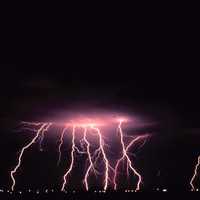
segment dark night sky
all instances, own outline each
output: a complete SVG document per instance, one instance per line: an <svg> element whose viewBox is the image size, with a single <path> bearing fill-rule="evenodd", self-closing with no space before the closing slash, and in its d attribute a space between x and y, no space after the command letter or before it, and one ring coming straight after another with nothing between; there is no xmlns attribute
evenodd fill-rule
<svg viewBox="0 0 200 200"><path fill-rule="evenodd" d="M86 108L93 107L135 112L159 122L157 127L154 127L155 134L144 148L137 163L145 178L145 187L153 187L159 185L170 188L188 189L188 184L195 162L196 157L200 151L200 120L199 74L197 70L199 63L193 45L193 41L185 41L183 36L179 34L165 33L165 35L145 38L142 34L136 42L128 41L120 42L111 35L105 42L102 37L96 42L87 45L87 41L81 45L78 40L69 52L61 51L54 53L49 51L44 53L39 47L34 49L40 55L36 58L26 53L19 56L26 58L22 61L17 61L12 64L1 64L0 86L1 92L0 119L2 123L1 156L0 176L4 177L0 180L0 186L10 184L6 170L11 168L15 163L15 153L23 142L13 130L20 120L35 120L42 118L54 116L57 110L66 110L70 108L82 107ZM160 169L160 177L155 176ZM26 173L30 173L31 165Z"/></svg>

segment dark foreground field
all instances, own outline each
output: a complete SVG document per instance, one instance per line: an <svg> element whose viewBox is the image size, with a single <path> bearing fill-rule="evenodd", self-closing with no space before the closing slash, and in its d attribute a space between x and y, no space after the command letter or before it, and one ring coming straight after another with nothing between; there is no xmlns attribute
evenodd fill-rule
<svg viewBox="0 0 200 200"><path fill-rule="evenodd" d="M23 194L17 193L12 193L14 194L6 193L1 193L0 196L0 200L9 199L14 199L35 200L40 199L44 200L49 199L55 199L57 200L62 199L75 200L84 199L82 200L89 199L95 199L102 200L106 199L111 200L123 199L124 200L133 199L137 200L142 199L164 200L171 199L169 200L176 199L182 199L199 200L200 198L200 192L151 192L131 193L119 192L113 193L110 192L106 193L70 193L64 194L66 193L49 193L47 194L43 193L39 194L33 193L21 193Z"/></svg>

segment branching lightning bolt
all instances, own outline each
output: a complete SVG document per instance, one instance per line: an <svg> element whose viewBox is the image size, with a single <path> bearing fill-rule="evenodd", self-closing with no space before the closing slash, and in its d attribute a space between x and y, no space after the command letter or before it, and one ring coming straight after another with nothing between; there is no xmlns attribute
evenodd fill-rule
<svg viewBox="0 0 200 200"><path fill-rule="evenodd" d="M104 148L104 141L103 141L101 133L99 129L93 126L90 127L95 130L96 130L99 137L99 143L102 155L103 155L103 159L105 163L105 173L104 177L105 175L104 180L104 191L107 190L108 185L108 181L109 177L108 176L109 168L109 164Z"/></svg>
<svg viewBox="0 0 200 200"><path fill-rule="evenodd" d="M132 146L146 136L140 136L136 137L130 136L124 134L121 127L123 120L120 119L117 130L119 132L122 156L117 160L116 164L113 168L109 159L110 146L109 143L107 145L106 137L102 133L96 122L95 124L89 123L66 123L60 135L58 146L58 155L57 166L59 165L61 160L62 154L62 148L66 131L68 127L72 128L71 136L72 134L71 142L70 163L62 178L62 182L61 191L65 191L66 188L69 181L69 177L71 174L74 167L76 155L79 154L86 154L86 166L84 174L84 177L82 181L86 191L90 190L89 189L89 180L92 174L97 178L97 174L103 176L103 189L105 192L108 188L113 186L116 191L117 187L117 178L119 171L119 167L122 162L126 161L126 165L127 177L129 174L129 169L138 177L136 191L140 190L140 186L142 182L142 178L138 171L134 167L131 160L129 151ZM46 130L47 132L52 123L48 123L22 122L24 126L22 129L36 132L35 136L27 145L23 147L18 158L18 162L15 168L11 171L10 175L12 180L12 184L11 189L13 191L16 185L15 178L15 174L20 167L21 166L22 158L26 150L30 148L36 141L39 141L40 149L41 150L41 146L44 136ZM79 137L76 133L78 128L84 129L83 135L80 140ZM124 138L128 138L131 137L131 141L127 144L125 144ZM95 143L90 141L90 135L95 136ZM199 166L197 164L196 168ZM102 167L102 163L103 165L103 170Z"/></svg>
<svg viewBox="0 0 200 200"><path fill-rule="evenodd" d="M86 171L84 179L84 181L83 181L85 185L86 190L88 191L89 187L88 186L88 179L91 169L92 171L92 168L95 173L95 169L92 161L92 158L90 150L90 144L87 139L87 128L85 128L84 131L84 138L83 138L86 144L87 148L87 153L89 162L89 166L87 170Z"/></svg>
<svg viewBox="0 0 200 200"><path fill-rule="evenodd" d="M57 164L58 166L60 164L61 156L61 149L63 142L63 138L65 133L67 129L67 127L65 127L62 132L60 137L58 149L59 152Z"/></svg>
<svg viewBox="0 0 200 200"><path fill-rule="evenodd" d="M113 183L114 181L114 190L118 189L117 188L117 184L116 182L118 170L119 164L126 159L127 163L127 175L129 172L129 168L131 169L138 178L137 186L135 190L136 191L140 190L140 186L142 181L142 177L141 176L133 166L131 161L128 155L128 151L131 146L137 141L143 137L141 136L139 136L132 140L127 146L128 147L125 147L124 138L123 132L121 127L123 120L120 120L118 127L120 135L120 140L122 148L122 156L119 160L118 158L115 168L114 179Z"/></svg>
<svg viewBox="0 0 200 200"><path fill-rule="evenodd" d="M13 192L16 183L15 178L14 176L21 164L23 155L25 151L26 150L30 147L31 147L34 142L35 144L36 139L40 136L41 133L48 130L48 129L51 125L51 123L46 123L42 124L42 125L37 132L36 136L25 146L22 149L18 158L18 162L15 168L11 171L10 175L12 180L12 184L11 189Z"/></svg>

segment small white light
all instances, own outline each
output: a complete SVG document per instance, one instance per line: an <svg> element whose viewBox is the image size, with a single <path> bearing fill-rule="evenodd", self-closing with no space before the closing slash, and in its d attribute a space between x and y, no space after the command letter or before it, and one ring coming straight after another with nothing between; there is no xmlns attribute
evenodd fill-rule
<svg viewBox="0 0 200 200"><path fill-rule="evenodd" d="M19 190L19 194L22 194L21 190L20 192Z"/></svg>
<svg viewBox="0 0 200 200"><path fill-rule="evenodd" d="M161 191L166 192L167 192L167 189L164 189Z"/></svg>
<svg viewBox="0 0 200 200"><path fill-rule="evenodd" d="M4 192L4 190L0 189L0 192Z"/></svg>
<svg viewBox="0 0 200 200"><path fill-rule="evenodd" d="M198 187L196 190L197 191L199 191Z"/></svg>

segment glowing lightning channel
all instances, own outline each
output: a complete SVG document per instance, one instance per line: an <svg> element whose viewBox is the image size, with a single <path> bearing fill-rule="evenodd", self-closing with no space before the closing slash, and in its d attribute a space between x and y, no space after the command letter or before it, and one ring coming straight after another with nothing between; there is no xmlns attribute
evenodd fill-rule
<svg viewBox="0 0 200 200"><path fill-rule="evenodd" d="M18 162L15 168L11 171L10 175L12 180L12 184L11 189L13 192L16 183L15 178L14 176L21 164L23 155L25 151L26 150L30 147L31 147L34 142L35 144L36 139L40 136L41 132L42 134L45 130L46 132L51 125L51 123L44 123L38 130L36 135L27 145L23 147L18 158Z"/></svg>
<svg viewBox="0 0 200 200"><path fill-rule="evenodd" d="M75 127L76 129L75 125L73 125L72 136L72 144L71 159L71 163L69 168L65 174L64 173L63 180L64 180L63 183L61 190L62 191L66 190L65 189L66 184L68 175L71 173L73 166L74 162L74 158L75 148L76 147L75 144Z"/></svg>
<svg viewBox="0 0 200 200"><path fill-rule="evenodd" d="M200 156L198 156L198 161L195 167L194 172L192 178L190 182L190 184L192 188L192 189L190 190L195 191L195 185L194 187L193 182L196 176L197 176L197 172L198 168L200 165Z"/></svg>
<svg viewBox="0 0 200 200"><path fill-rule="evenodd" d="M85 175L84 180L85 181L83 181L87 191L88 191L89 187L88 186L88 179L91 169L92 171L92 168L95 173L95 169L92 161L92 158L90 150L90 144L87 139L87 128L85 128L84 131L84 135L83 139L85 142L87 146L87 152L89 163L90 163Z"/></svg>
<svg viewBox="0 0 200 200"><path fill-rule="evenodd" d="M61 149L63 142L63 138L65 133L67 129L67 127L65 127L62 132L60 137L58 149L59 153L57 164L57 167L60 163L61 157Z"/></svg>
<svg viewBox="0 0 200 200"><path fill-rule="evenodd" d="M142 181L142 177L141 176L133 166L131 161L127 153L129 148L137 141L142 138L140 137L142 136L139 136L132 140L127 147L125 147L124 140L123 132L121 127L123 120L120 120L118 127L120 135L120 139L122 147L122 151L123 151L122 157L118 160L115 167L114 179L113 183L114 181L114 190L118 189L117 188L116 180L117 176L117 171L120 163L125 159L127 160L127 166L128 164L127 172L128 174L128 168L130 168L138 178L137 186L135 190L136 191L140 190L140 185Z"/></svg>
<svg viewBox="0 0 200 200"><path fill-rule="evenodd" d="M99 129L93 126L90 127L95 130L96 130L99 137L99 143L102 155L103 155L103 159L105 164L105 170L104 185L104 191L106 191L108 186L108 181L109 177L108 176L109 168L109 164L104 148L104 141L103 141L101 133Z"/></svg>

